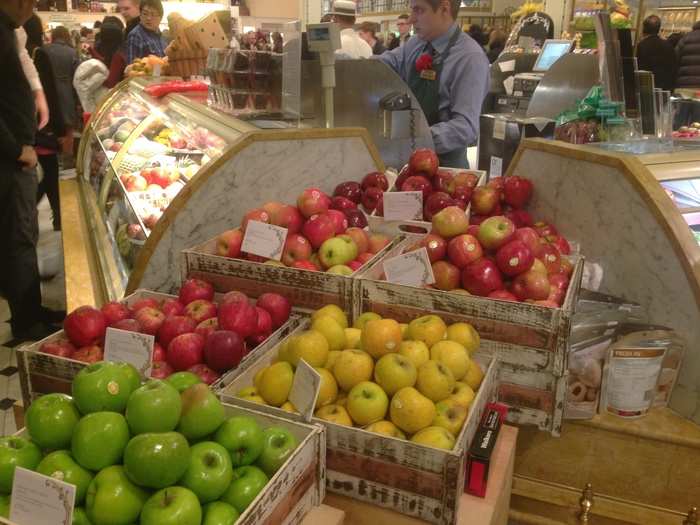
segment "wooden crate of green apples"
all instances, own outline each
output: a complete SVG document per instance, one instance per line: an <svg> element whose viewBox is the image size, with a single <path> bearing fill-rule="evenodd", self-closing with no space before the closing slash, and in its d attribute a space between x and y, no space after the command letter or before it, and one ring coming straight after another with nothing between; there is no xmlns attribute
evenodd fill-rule
<svg viewBox="0 0 700 525"><path fill-rule="evenodd" d="M72 397L61 393L48 394L37 399L27 408L25 429L0 441L0 516L9 518L15 467L20 466L77 486L72 525L207 525L299 523L310 509L322 502L325 492L325 438L323 428L291 421L241 407L226 405L194 374L183 372L162 380L151 379L143 384L135 368L123 363L97 362L81 370L72 382Z"/></svg>

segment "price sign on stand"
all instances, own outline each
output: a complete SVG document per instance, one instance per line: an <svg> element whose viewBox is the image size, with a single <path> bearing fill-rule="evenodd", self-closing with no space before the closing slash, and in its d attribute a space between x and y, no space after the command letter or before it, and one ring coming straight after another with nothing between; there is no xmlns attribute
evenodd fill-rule
<svg viewBox="0 0 700 525"><path fill-rule="evenodd" d="M399 284L411 286L421 286L435 283L435 279L433 273L432 268L426 248L422 248L417 250L391 258L384 262L384 271L386 275L387 281Z"/></svg>
<svg viewBox="0 0 700 525"><path fill-rule="evenodd" d="M247 223L244 237L242 242L241 249L244 252L279 261L281 258L288 231L288 229L258 221L251 220Z"/></svg>
<svg viewBox="0 0 700 525"><path fill-rule="evenodd" d="M321 380L321 375L302 359L299 362L295 371L293 383L289 395L289 399L297 410L307 422L311 421L319 392Z"/></svg>
<svg viewBox="0 0 700 525"><path fill-rule="evenodd" d="M11 521L23 525L64 525L72 523L72 518L75 501L76 486L20 467L16 467L14 476L9 517Z"/></svg>
<svg viewBox="0 0 700 525"><path fill-rule="evenodd" d="M152 364L152 358L154 343L154 336L112 328L107 328L105 340L105 346L104 357L106 361L125 362L134 366L139 372L143 378L149 378Z"/></svg>
<svg viewBox="0 0 700 525"><path fill-rule="evenodd" d="M422 220L423 214L423 195L421 191L407 191L405 192L383 192L383 198L384 218L388 220Z"/></svg>

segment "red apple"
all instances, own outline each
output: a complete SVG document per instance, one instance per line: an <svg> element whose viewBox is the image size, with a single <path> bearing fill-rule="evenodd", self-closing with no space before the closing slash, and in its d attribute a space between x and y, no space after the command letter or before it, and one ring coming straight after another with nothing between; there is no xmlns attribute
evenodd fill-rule
<svg viewBox="0 0 700 525"><path fill-rule="evenodd" d="M385 174L380 172L373 172L366 175L362 180L361 185L361 189L364 191L371 187L376 187L383 191L387 191L389 188L388 180Z"/></svg>
<svg viewBox="0 0 700 525"><path fill-rule="evenodd" d="M300 212L296 207L289 205L283 205L272 218L272 224L288 229L288 234L298 233L301 229L304 221L304 218Z"/></svg>
<svg viewBox="0 0 700 525"><path fill-rule="evenodd" d="M256 305L257 317L257 325L255 330L254 335L265 335L269 336L272 332L272 319L270 313L266 310Z"/></svg>
<svg viewBox="0 0 700 525"><path fill-rule="evenodd" d="M473 190L471 201L471 206L472 212L478 215L489 215L500 200L500 194L495 188L480 186Z"/></svg>
<svg viewBox="0 0 700 525"><path fill-rule="evenodd" d="M490 217L480 224L478 238L483 247L487 249L497 249L511 240L515 232L515 226L512 221L503 216Z"/></svg>
<svg viewBox="0 0 700 525"><path fill-rule="evenodd" d="M390 239L386 235L373 233L369 237L369 242L368 251L372 254L376 254L390 244Z"/></svg>
<svg viewBox="0 0 700 525"><path fill-rule="evenodd" d="M177 371L184 371L194 365L202 362L205 339L201 335L194 333L185 333L174 338L169 344L167 348L167 362Z"/></svg>
<svg viewBox="0 0 700 525"><path fill-rule="evenodd" d="M129 307L133 315L137 312L142 308L147 307L158 309L160 308L160 303L157 299L153 298L145 298L136 301Z"/></svg>
<svg viewBox="0 0 700 525"><path fill-rule="evenodd" d="M406 179L415 174L411 170L407 163L401 170L394 184L395 188L400 188Z"/></svg>
<svg viewBox="0 0 700 525"><path fill-rule="evenodd" d="M246 294L242 292L238 291L231 291L224 294L219 302L219 306L227 303L244 302L250 302Z"/></svg>
<svg viewBox="0 0 700 525"><path fill-rule="evenodd" d="M172 315L182 315L185 310L184 306L178 299L170 298L164 301L162 305L161 310L167 318Z"/></svg>
<svg viewBox="0 0 700 525"><path fill-rule="evenodd" d="M338 184L336 187L333 194L334 197L340 197L348 200L356 204L360 203L362 195L362 188L359 182L352 181L349 181Z"/></svg>
<svg viewBox="0 0 700 525"><path fill-rule="evenodd" d="M463 207L466 208L466 206L471 200L473 193L473 189L468 186L460 186L456 188L450 194L453 198L461 203L463 203Z"/></svg>
<svg viewBox="0 0 700 525"><path fill-rule="evenodd" d="M245 338L255 333L257 326L257 312L255 307L248 302L239 301L226 303L220 305L218 314L219 326L221 330L231 330L237 332L241 338Z"/></svg>
<svg viewBox="0 0 700 525"><path fill-rule="evenodd" d="M500 176L496 177L494 177L489 180L487 184L488 187L493 188L500 192L502 192L504 188L504 177Z"/></svg>
<svg viewBox="0 0 700 525"><path fill-rule="evenodd" d="M496 262L499 269L504 275L510 276L514 276L524 272L530 269L534 262L534 255L528 246L519 240L512 240L500 247L496 254Z"/></svg>
<svg viewBox="0 0 700 525"><path fill-rule="evenodd" d="M348 221L345 215L342 211L330 209L324 214L329 217L330 217L333 222L335 226L335 234L340 235L345 233L348 227Z"/></svg>
<svg viewBox="0 0 700 525"><path fill-rule="evenodd" d="M222 330L217 330L208 337L204 346L204 360L208 367L218 372L223 372L237 366L245 355L246 351L245 342L236 331Z"/></svg>
<svg viewBox="0 0 700 525"><path fill-rule="evenodd" d="M270 201L262 205L262 209L268 213L270 218L271 224L276 224L275 220L279 212L285 205L284 203L277 201Z"/></svg>
<svg viewBox="0 0 700 525"><path fill-rule="evenodd" d="M540 249L537 255L537 258L542 261L548 273L557 273L561 266L561 256L558 250L553 246L549 244L543 244Z"/></svg>
<svg viewBox="0 0 700 525"><path fill-rule="evenodd" d="M460 283L460 270L454 265L446 261L438 261L432 264L432 269L435 280L435 287L441 290L450 291L459 287Z"/></svg>
<svg viewBox="0 0 700 525"><path fill-rule="evenodd" d="M518 302L518 298L510 292L506 290L496 290L487 295L488 299L489 298L507 301Z"/></svg>
<svg viewBox="0 0 700 525"><path fill-rule="evenodd" d="M434 263L445 258L447 251L448 242L440 236L432 233L429 233L418 242L418 247L425 247L431 263Z"/></svg>
<svg viewBox="0 0 700 525"><path fill-rule="evenodd" d="M308 219L302 228L302 233L309 241L312 247L317 250L327 240L334 237L336 225L333 219L325 213L317 215L314 215Z"/></svg>
<svg viewBox="0 0 700 525"><path fill-rule="evenodd" d="M265 210L261 208L248 211L244 216L240 229L244 235L248 222L252 220L268 224L272 223L271 222L270 214Z"/></svg>
<svg viewBox="0 0 700 525"><path fill-rule="evenodd" d="M158 331L157 338L164 348L168 348L171 341L176 337L183 334L194 332L198 324L191 318L183 315L175 315L166 318Z"/></svg>
<svg viewBox="0 0 700 525"><path fill-rule="evenodd" d="M535 255L539 252L541 244L540 242L540 238L536 231L532 228L528 227L517 228L514 234L513 238L520 241L526 245L531 251Z"/></svg>
<svg viewBox="0 0 700 525"><path fill-rule="evenodd" d="M154 185L158 185L160 189L167 188L171 183L170 179L169 174L166 170L160 168L156 168L150 171L150 179L148 180L149 184Z"/></svg>
<svg viewBox="0 0 700 525"><path fill-rule="evenodd" d="M349 227L365 228L368 224L367 219L365 215L361 210L357 209L347 209L343 210L348 220Z"/></svg>
<svg viewBox="0 0 700 525"><path fill-rule="evenodd" d="M420 175L415 175L406 179L403 183L400 189L402 191L422 191L424 203L433 190L432 183L427 177Z"/></svg>
<svg viewBox="0 0 700 525"><path fill-rule="evenodd" d="M451 182L448 187L448 193L452 194L459 188L467 188L473 190L476 186L478 182L478 177L475 173L467 171L462 171L455 174Z"/></svg>
<svg viewBox="0 0 700 525"><path fill-rule="evenodd" d="M186 280L181 287L179 293L179 300L184 306L197 299L203 299L213 301L214 295L214 289L211 284L203 280L191 278Z"/></svg>
<svg viewBox="0 0 700 525"><path fill-rule="evenodd" d="M364 253L368 251L369 243L369 237L364 229L356 227L349 227L345 233L350 236L357 246L359 254Z"/></svg>
<svg viewBox="0 0 700 525"><path fill-rule="evenodd" d="M309 218L314 215L324 213L329 209L331 202L330 197L319 189L317 188L311 188L304 190L297 200L297 206L299 210L304 217Z"/></svg>
<svg viewBox="0 0 700 525"><path fill-rule="evenodd" d="M243 239L243 231L239 228L236 229L225 231L218 236L216 240L216 254L223 257L236 258L240 256L241 246Z"/></svg>
<svg viewBox="0 0 700 525"><path fill-rule="evenodd" d="M363 263L357 260L354 260L347 263L347 266L354 272L358 270L362 267Z"/></svg>
<svg viewBox="0 0 700 525"><path fill-rule="evenodd" d="M200 363L190 367L187 371L191 372L198 376L204 384L210 385L217 381L221 376L216 372L204 364Z"/></svg>
<svg viewBox="0 0 700 525"><path fill-rule="evenodd" d="M161 311L150 307L146 307L141 309L135 314L135 318L139 323L141 327L141 332L150 335L156 335L163 323L166 317Z"/></svg>
<svg viewBox="0 0 700 525"><path fill-rule="evenodd" d="M130 175L126 180L125 188L126 187L127 192L145 191L148 186L148 183L145 178L139 175Z"/></svg>
<svg viewBox="0 0 700 525"><path fill-rule="evenodd" d="M157 342L155 342L153 347L152 360L153 362L160 361L166 361L166 352L164 348Z"/></svg>
<svg viewBox="0 0 700 525"><path fill-rule="evenodd" d="M530 201L533 191L533 183L528 179L517 176L510 176L505 178L503 185L503 201L515 208L522 208Z"/></svg>
<svg viewBox="0 0 700 525"><path fill-rule="evenodd" d="M532 226L533 222L531 215L526 211L522 209L510 209L503 214L515 223L514 224L519 228Z"/></svg>
<svg viewBox="0 0 700 525"><path fill-rule="evenodd" d="M424 203L424 219L430 221L435 214L447 207L458 205L458 203L448 194L441 191L436 191L428 196Z"/></svg>
<svg viewBox="0 0 700 525"><path fill-rule="evenodd" d="M529 299L536 300L544 300L548 298L550 290L550 284L547 276L539 272L530 270L517 276L513 281L512 292L521 300Z"/></svg>
<svg viewBox="0 0 700 525"><path fill-rule="evenodd" d="M573 264L568 260L564 258L562 258L560 267L557 273L561 273L567 276L567 277L571 277L571 276L573 272Z"/></svg>
<svg viewBox="0 0 700 525"><path fill-rule="evenodd" d="M376 215L382 217L384 216L383 202L383 198L384 192L382 192L379 196L376 206Z"/></svg>
<svg viewBox="0 0 700 525"><path fill-rule="evenodd" d="M218 317L213 317L203 321L199 323L195 329L195 333L199 334L206 338L210 334L218 329Z"/></svg>
<svg viewBox="0 0 700 525"><path fill-rule="evenodd" d="M473 295L486 296L492 292L503 288L503 283L501 275L495 263L489 259L485 258L481 258L465 267L462 271L462 282L463 288Z"/></svg>
<svg viewBox="0 0 700 525"><path fill-rule="evenodd" d="M433 177L437 173L439 165L439 160L434 150L426 148L421 148L414 151L410 156L408 164L411 171L415 173L423 173L429 177Z"/></svg>
<svg viewBox="0 0 700 525"><path fill-rule="evenodd" d="M557 248L561 255L571 255L571 248L569 243L564 237L560 236L555 237L549 236L546 239L550 244Z"/></svg>
<svg viewBox="0 0 700 525"><path fill-rule="evenodd" d="M367 213L373 212L376 208L379 200L382 198L383 191L380 187L371 186L366 189L363 194L361 202L364 209Z"/></svg>
<svg viewBox="0 0 700 525"><path fill-rule="evenodd" d="M334 209L337 210L344 211L348 209L357 209L357 204L353 201L345 197L337 196L332 198L330 209Z"/></svg>
<svg viewBox="0 0 700 525"><path fill-rule="evenodd" d="M272 325L272 329L276 330L284 324L288 319L291 313L291 305L288 299L280 294L267 292L263 294L257 299L256 306L265 310L270 314Z"/></svg>
<svg viewBox="0 0 700 525"><path fill-rule="evenodd" d="M436 191L444 192L449 194L450 190L450 185L454 178L453 172L439 169L433 179L433 186Z"/></svg>
<svg viewBox="0 0 700 525"><path fill-rule="evenodd" d="M291 266L296 269L306 270L313 271L319 271L320 269L319 267L309 260L296 260Z"/></svg>
<svg viewBox="0 0 700 525"><path fill-rule="evenodd" d="M131 319L124 319L116 323L111 327L113 328L132 332L141 333L142 329L140 324L137 320L129 318Z"/></svg>
<svg viewBox="0 0 700 525"><path fill-rule="evenodd" d="M112 326L117 322L131 317L131 313L127 306L119 302L114 301L106 303L102 306L101 311L103 313L107 326Z"/></svg>
<svg viewBox="0 0 700 525"><path fill-rule="evenodd" d="M70 358L79 361L87 363L95 363L104 360L103 350L100 346L96 345L88 345L83 347L82 347L75 351Z"/></svg>
<svg viewBox="0 0 700 525"><path fill-rule="evenodd" d="M57 356L62 357L70 357L75 353L76 349L72 343L65 339L59 339L42 344L39 350L40 352Z"/></svg>
<svg viewBox="0 0 700 525"><path fill-rule="evenodd" d="M153 361L151 368L151 372L150 376L154 379L165 379L169 376L175 372L175 371L167 362L163 361Z"/></svg>
<svg viewBox="0 0 700 525"><path fill-rule="evenodd" d="M540 236L544 238L548 236L558 236L558 232L556 228L552 225L545 222L540 221L535 223L533 227Z"/></svg>
<svg viewBox="0 0 700 525"><path fill-rule="evenodd" d="M482 257L483 250L477 238L469 234L462 234L450 240L447 246L447 252L450 262L460 269L461 269Z"/></svg>
<svg viewBox="0 0 700 525"><path fill-rule="evenodd" d="M478 226L479 225L488 218L488 216L471 213L470 216L469 221L470 225L474 225Z"/></svg>
<svg viewBox="0 0 700 525"><path fill-rule="evenodd" d="M448 239L467 232L469 222L464 210L456 206L450 206L433 215L432 224L434 231L444 238Z"/></svg>
<svg viewBox="0 0 700 525"><path fill-rule="evenodd" d="M309 241L302 235L294 233L287 236L284 247L281 262L287 266L291 266L295 261L302 260L308 260L312 253L313 249Z"/></svg>
<svg viewBox="0 0 700 525"><path fill-rule="evenodd" d="M90 306L81 306L66 316L63 323L64 330L69 340L77 347L82 347L101 342L104 338L107 325L104 314L99 310Z"/></svg>
<svg viewBox="0 0 700 525"><path fill-rule="evenodd" d="M251 336L246 339L246 352L249 353L253 349L266 340L270 335L255 335Z"/></svg>
<svg viewBox="0 0 700 525"><path fill-rule="evenodd" d="M217 305L211 301L200 299L190 302L185 308L185 315L190 317L198 324L206 320L217 316Z"/></svg>

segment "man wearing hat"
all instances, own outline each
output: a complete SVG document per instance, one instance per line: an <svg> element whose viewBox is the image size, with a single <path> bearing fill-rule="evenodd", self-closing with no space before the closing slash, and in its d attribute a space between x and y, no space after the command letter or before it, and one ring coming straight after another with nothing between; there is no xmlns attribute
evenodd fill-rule
<svg viewBox="0 0 700 525"><path fill-rule="evenodd" d="M334 0L331 10L328 14L332 16L332 21L336 23L340 27L341 49L336 51L338 58L352 59L365 58L369 58L373 55L372 48L365 41L360 38L353 28L356 21L356 3L351 0Z"/></svg>
<svg viewBox="0 0 700 525"><path fill-rule="evenodd" d="M489 62L482 48L470 37L462 32L456 21L461 0L410 0L411 14L410 19L416 35L403 45L377 57L395 70L409 86L418 100L430 126L437 154L443 167L467 168L467 147L476 143L479 135L479 119L483 101L489 88Z"/></svg>

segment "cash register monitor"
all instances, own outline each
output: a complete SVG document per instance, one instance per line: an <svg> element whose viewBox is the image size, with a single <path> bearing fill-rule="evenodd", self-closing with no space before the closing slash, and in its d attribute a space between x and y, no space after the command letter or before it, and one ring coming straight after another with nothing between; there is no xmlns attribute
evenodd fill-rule
<svg viewBox="0 0 700 525"><path fill-rule="evenodd" d="M562 56L566 54L571 50L573 41L569 40L561 40L547 39L544 43L541 51L533 67L533 72L538 72L542 73L548 71L551 66Z"/></svg>

